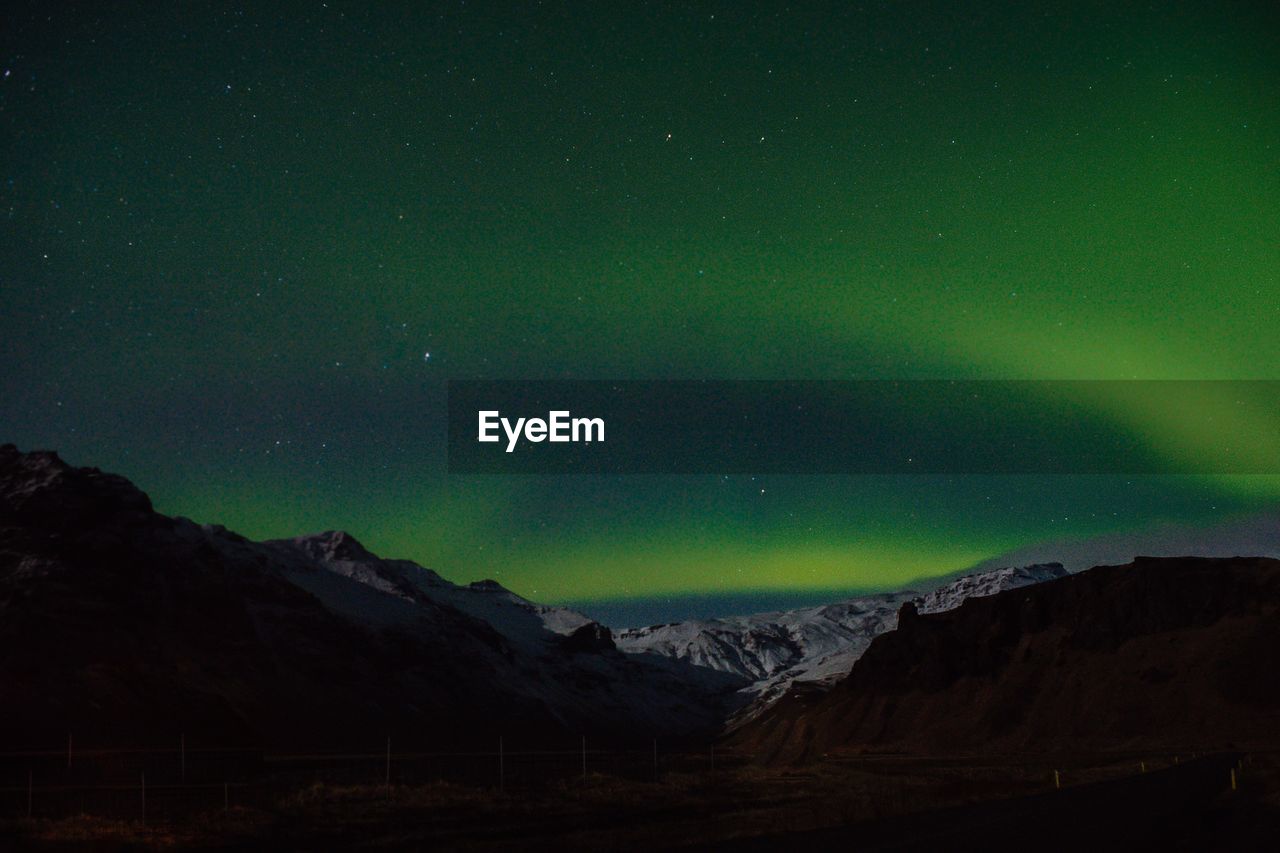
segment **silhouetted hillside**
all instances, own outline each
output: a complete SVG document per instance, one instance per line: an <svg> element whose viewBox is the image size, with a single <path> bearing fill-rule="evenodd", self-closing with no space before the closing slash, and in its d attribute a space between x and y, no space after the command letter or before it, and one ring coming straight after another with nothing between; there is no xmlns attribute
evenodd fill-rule
<svg viewBox="0 0 1280 853"><path fill-rule="evenodd" d="M457 586L410 562L380 560L342 532L275 542L252 542L222 528L156 514L147 496L122 477L64 464L53 452L21 453L7 444L0 448L0 690L6 710L0 745L23 748L60 742L73 730L83 742L146 743L184 732L208 742L290 744L375 743L392 730L439 741L586 733L605 736L679 735L713 731L725 714L721 704L742 680L665 659L623 655L614 648L607 629L572 611L535 605L494 584Z"/></svg>
<svg viewBox="0 0 1280 853"><path fill-rule="evenodd" d="M1137 558L1131 565L1099 567L1071 576L985 598L973 598L950 612L924 615L905 604L896 630L877 637L846 679L824 694L797 691L734 736L734 742L781 760L810 759L841 750L925 753L1018 752L1163 748L1185 750L1280 744L1280 561L1260 558Z"/></svg>

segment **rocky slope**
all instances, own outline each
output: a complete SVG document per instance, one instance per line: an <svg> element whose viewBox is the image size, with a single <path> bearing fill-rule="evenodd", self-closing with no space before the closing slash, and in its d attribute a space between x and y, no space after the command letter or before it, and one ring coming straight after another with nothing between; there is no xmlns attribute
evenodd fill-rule
<svg viewBox="0 0 1280 853"><path fill-rule="evenodd" d="M0 693L6 700L4 739L13 746L60 742L72 730L86 742L137 743L185 732L229 743L332 745L374 743L392 731L428 740L490 739L499 733L543 739L580 731L600 736L681 735L715 729L741 679L657 656L620 654L613 646L608 630L571 611L534 605L488 581L462 588L410 562L380 560L342 532L258 544L221 528L157 514L144 494L125 479L90 468L71 468L50 452L21 453L8 444L0 448Z"/></svg>
<svg viewBox="0 0 1280 853"><path fill-rule="evenodd" d="M1095 750L1168 750L1173 752L1276 745L1280 705L1280 561L1262 558L1139 558L1129 565L1100 567L1045 583L967 601L955 610L922 615L913 604L903 605L897 630L877 637L846 678L822 695L797 690L734 735L734 743L780 760L804 760L846 750L950 754L972 752L1012 753Z"/></svg>
<svg viewBox="0 0 1280 853"><path fill-rule="evenodd" d="M796 684L822 688L847 674L875 637L895 627L900 606L912 601L921 612L938 612L959 606L966 598L987 595L1065 576L1067 571L1056 563L1013 568L1004 568L955 579L927 593L906 591L854 598L828 605L721 619L696 620L618 631L615 642L622 651L658 654L706 668L737 674L751 681L743 690L743 706L735 715L736 724L756 716Z"/></svg>

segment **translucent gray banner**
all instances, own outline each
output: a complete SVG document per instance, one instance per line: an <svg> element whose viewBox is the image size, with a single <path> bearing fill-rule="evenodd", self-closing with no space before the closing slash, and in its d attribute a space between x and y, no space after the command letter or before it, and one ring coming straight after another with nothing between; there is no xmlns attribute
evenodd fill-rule
<svg viewBox="0 0 1280 853"><path fill-rule="evenodd" d="M590 473L985 474L1280 474L1280 380L1066 381L997 380L841 381L454 381L448 387L448 465L451 473L546 474Z"/></svg>

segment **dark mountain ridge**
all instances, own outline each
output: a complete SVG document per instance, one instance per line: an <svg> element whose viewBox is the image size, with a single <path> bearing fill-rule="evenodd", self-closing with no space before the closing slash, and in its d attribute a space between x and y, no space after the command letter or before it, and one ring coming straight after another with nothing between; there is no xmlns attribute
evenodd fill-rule
<svg viewBox="0 0 1280 853"><path fill-rule="evenodd" d="M151 743L185 732L208 743L269 745L368 745L395 731L422 741L490 741L498 735L541 740L585 733L596 737L683 736L714 731L737 681L665 660L621 655L607 639L608 630L571 611L536 606L495 585L459 587L408 561L382 561L340 531L278 542L254 543L227 530L155 513L147 496L122 477L67 465L52 452L25 453L0 445L0 690L7 710L0 748L61 743L72 730L84 743Z"/></svg>
<svg viewBox="0 0 1280 853"><path fill-rule="evenodd" d="M897 629L877 637L846 678L825 695L795 692L733 738L737 745L759 750L776 760L805 760L843 751L947 754L1159 749L1182 751L1277 745L1280 733L1280 561L1263 558L1138 558L1128 565L1098 567L1070 576L984 598L971 598L953 611L920 615L910 603L902 608Z"/></svg>

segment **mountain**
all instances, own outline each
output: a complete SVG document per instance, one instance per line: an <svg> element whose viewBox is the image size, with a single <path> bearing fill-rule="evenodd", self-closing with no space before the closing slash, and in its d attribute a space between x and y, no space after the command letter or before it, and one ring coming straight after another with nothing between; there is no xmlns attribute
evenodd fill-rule
<svg viewBox="0 0 1280 853"><path fill-rule="evenodd" d="M337 530L318 534L262 543L263 548L276 552L292 571L290 579L351 619L376 627L386 622L388 615L380 607L367 610L340 594L347 586L332 576L356 582L403 601L432 605L447 605L484 622L525 651L543 651L542 647L590 626L609 632L582 614L569 609L533 604L489 579L460 586L443 579L436 573L408 560L385 560L369 552L351 534Z"/></svg>
<svg viewBox="0 0 1280 853"><path fill-rule="evenodd" d="M826 685L846 675L875 637L895 627L901 605L913 601L921 612L936 612L957 607L968 597L990 595L1067 575L1062 565L1050 564L1005 568L958 578L925 594L909 591L859 597L828 605L723 619L695 620L619 631L615 642L623 652L655 654L748 678L751 683L743 688L743 708L736 714L735 723L753 717L797 683Z"/></svg>
<svg viewBox="0 0 1280 853"><path fill-rule="evenodd" d="M1098 750L1158 750L1174 752L1277 745L1275 722L1280 712L1280 561L1264 558L1139 558L1127 565L1103 566L1041 584L967 600L957 609L925 615L911 602L902 606L897 629L876 638L846 678L822 695L796 690L733 735L734 744L783 760L810 759L842 751L902 752L922 754L1015 753Z"/></svg>
<svg viewBox="0 0 1280 853"><path fill-rule="evenodd" d="M1060 562L1072 573L1095 566L1122 564L1138 554L1154 557L1227 557L1241 554L1280 558L1280 510L1274 509L1204 525L1165 522L1134 530L1113 532L1084 538L1052 540L1022 547L980 562L967 571L971 573L981 572L1000 566L1021 565L1052 560Z"/></svg>
<svg viewBox="0 0 1280 853"><path fill-rule="evenodd" d="M1059 562L1046 563L1012 567L1002 567L962 576L913 599L917 611L921 613L943 612L957 608L967 599L994 595L998 593L1068 576L1068 570Z"/></svg>
<svg viewBox="0 0 1280 853"><path fill-rule="evenodd" d="M571 609L535 604L489 579L459 586L408 560L385 560L372 554L346 532L331 532L257 544L275 556L290 582L312 594L331 611L374 631L407 627L423 607L453 609L499 635L508 658L519 674L510 683L553 710L553 715L573 731L608 729L676 735L712 731L735 700L732 692L743 684L742 678L653 655L623 655L616 647L610 629ZM352 581L374 592L352 596Z"/></svg>
<svg viewBox="0 0 1280 853"><path fill-rule="evenodd" d="M715 730L743 679L654 655L625 655L614 648L609 630L572 611L535 605L489 581L460 587L411 562L377 558L346 533L333 532L290 540L254 542L226 530L156 513L146 495L120 476L69 466L51 452L22 453L9 444L0 448L0 695L5 696L6 722L1 739L14 746L59 742L72 730L89 742L138 743L184 731L230 744L366 745L396 731L423 738L490 740L499 734L546 738L572 733L608 737L685 735Z"/></svg>

